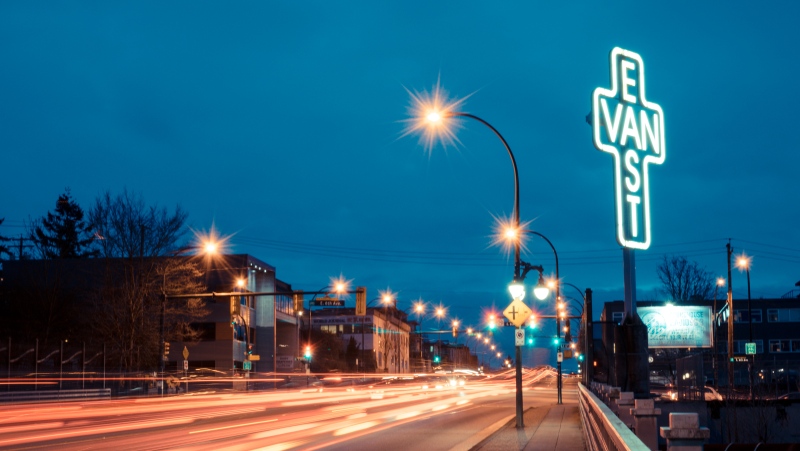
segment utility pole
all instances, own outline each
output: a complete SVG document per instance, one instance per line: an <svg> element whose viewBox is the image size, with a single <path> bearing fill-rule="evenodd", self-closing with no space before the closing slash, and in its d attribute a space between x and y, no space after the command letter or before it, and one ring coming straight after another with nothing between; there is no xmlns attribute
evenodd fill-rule
<svg viewBox="0 0 800 451"><path fill-rule="evenodd" d="M729 240L726 245L727 251L727 295L728 317L728 335L727 339L728 345L728 392L730 397L734 384L734 364L733 360L734 354L733 349L734 327L734 317L732 293L731 266L731 258L733 250Z"/></svg>

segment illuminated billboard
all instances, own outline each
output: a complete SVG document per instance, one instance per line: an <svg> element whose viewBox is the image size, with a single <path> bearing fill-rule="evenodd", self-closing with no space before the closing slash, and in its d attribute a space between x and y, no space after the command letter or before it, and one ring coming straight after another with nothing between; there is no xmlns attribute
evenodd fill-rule
<svg viewBox="0 0 800 451"><path fill-rule="evenodd" d="M666 306L664 307L638 307L637 311L648 330L648 348L712 348L712 316L710 307L696 306Z"/></svg>

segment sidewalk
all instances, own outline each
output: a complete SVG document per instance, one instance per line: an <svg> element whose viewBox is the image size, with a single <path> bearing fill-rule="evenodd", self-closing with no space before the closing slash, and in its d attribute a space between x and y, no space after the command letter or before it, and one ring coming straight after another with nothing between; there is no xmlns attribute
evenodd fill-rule
<svg viewBox="0 0 800 451"><path fill-rule="evenodd" d="M533 407L526 410L523 415L524 429L520 430L516 429L516 418L511 420L490 436L471 449L471 451L492 451L521 450L530 451L573 450L585 450L579 409L577 405L552 404L548 406Z"/></svg>

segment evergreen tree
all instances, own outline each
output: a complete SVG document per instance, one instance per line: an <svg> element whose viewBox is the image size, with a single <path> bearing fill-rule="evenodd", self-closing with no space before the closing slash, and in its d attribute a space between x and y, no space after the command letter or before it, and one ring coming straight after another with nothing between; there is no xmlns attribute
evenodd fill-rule
<svg viewBox="0 0 800 451"><path fill-rule="evenodd" d="M31 238L42 257L47 259L66 258L80 258L96 256L97 251L92 249L93 238L91 225L84 221L84 213L82 209L72 197L69 188L58 198L54 212L48 212L46 216L35 222L32 227Z"/></svg>

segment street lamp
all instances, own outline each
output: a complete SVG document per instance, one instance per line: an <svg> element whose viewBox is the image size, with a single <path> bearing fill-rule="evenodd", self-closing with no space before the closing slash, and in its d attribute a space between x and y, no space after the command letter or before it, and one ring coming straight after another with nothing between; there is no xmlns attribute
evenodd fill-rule
<svg viewBox="0 0 800 451"><path fill-rule="evenodd" d="M390 323L388 310L388 306L393 303L396 309L397 301L396 294L388 288L386 290L378 292L380 293L381 302L384 304L384 317L386 329L388 332ZM389 368L388 352L384 356L385 362L385 366L388 372ZM384 339L388 344L388 336L395 336L398 334L384 334ZM394 339L397 350L397 356L399 359L399 343ZM399 362L395 360L395 364L399 366ZM389 347L385 345L385 349L388 351Z"/></svg>
<svg viewBox="0 0 800 451"><path fill-rule="evenodd" d="M505 236L507 240L513 240L517 249L520 245L522 240L522 234L529 234L538 236L546 241L554 253L556 274L555 279L555 297L557 305L561 302L560 289L559 261L557 252L553 244L547 237L540 233L529 229L520 229L518 222L514 231L511 231L507 226ZM557 400L558 404L562 404L562 362L557 360ZM559 343L557 347L557 353L561 353L560 335L561 337L561 320L564 315L556 314L556 326L557 336L559 339ZM540 269L540 285L544 288L539 288L539 295L534 288L534 292L541 301L549 294L549 290L545 291L546 287L541 282L542 278ZM564 329L566 341L570 341L569 326ZM526 267L531 265L523 262ZM524 279L524 272L522 276Z"/></svg>
<svg viewBox="0 0 800 451"><path fill-rule="evenodd" d="M168 296L167 289L167 263L164 268L162 283L162 294L159 330L160 356L161 365L160 370L162 378L165 371L165 366L167 355L165 342L166 334L165 327L166 305ZM174 255L176 257L182 253L188 251L202 249L201 255L211 259L219 253L220 245L215 237L215 233L212 229L212 233L209 237L200 237L200 245L188 246L177 251ZM165 391L163 378L161 384L162 395Z"/></svg>
<svg viewBox="0 0 800 451"><path fill-rule="evenodd" d="M316 291L309 302L308 311L308 329L306 349L310 349L312 345L312 335L313 323L312 306L318 294L324 292L326 289L328 294L336 294L337 298L344 294L348 291L351 280L347 280L341 275L337 278L331 277L329 285L323 287ZM308 368L310 371L310 360L307 359ZM363 346L363 339L362 341L362 348ZM363 329L363 323L362 325L362 331Z"/></svg>
<svg viewBox="0 0 800 451"><path fill-rule="evenodd" d="M435 313L436 318L437 316L437 345L436 354L441 361L441 319L446 315L446 311L441 305L436 308Z"/></svg>
<svg viewBox="0 0 800 451"><path fill-rule="evenodd" d="M752 314L751 301L750 278L750 274L751 258L742 253L737 259L737 266L740 270L744 270L746 273L747 283L748 305L747 303L749 330L749 339L748 343L753 343L753 335ZM753 383L753 373L755 369L754 362L755 354L752 354L750 361L750 369L749 373L750 385L750 397L752 402L754 400Z"/></svg>
<svg viewBox="0 0 800 451"><path fill-rule="evenodd" d="M714 388L719 391L718 376L718 361L717 338L718 317L717 306L717 297L719 288L725 285L726 281L723 277L717 277L714 293L713 316L714 320L712 328L713 338L713 343L712 362L714 374Z"/></svg>
<svg viewBox="0 0 800 451"><path fill-rule="evenodd" d="M425 366L424 362L422 345L423 341L421 333L422 329L422 319L425 312L425 304L422 299L418 299L415 303L413 308L414 312L417 316L418 325L420 332L417 336L420 353L420 367L422 371L425 371Z"/></svg>
<svg viewBox="0 0 800 451"><path fill-rule="evenodd" d="M507 152L512 165L514 180L514 198L513 221L516 230L520 230L519 179L517 167L514 155L505 139L490 123L479 117L469 113L456 111L464 99L448 102L444 93L438 85L430 97L412 94L416 121L408 128L408 134L422 129L428 139L428 144L432 145L435 137L439 136L441 140L446 139L453 140L455 136L452 130L450 120L456 118L468 118L479 122L487 127L499 138ZM520 429L524 427L523 416L521 347L516 345L516 428ZM521 275L520 242L515 242L514 247L514 275L513 280L521 282Z"/></svg>

